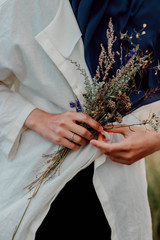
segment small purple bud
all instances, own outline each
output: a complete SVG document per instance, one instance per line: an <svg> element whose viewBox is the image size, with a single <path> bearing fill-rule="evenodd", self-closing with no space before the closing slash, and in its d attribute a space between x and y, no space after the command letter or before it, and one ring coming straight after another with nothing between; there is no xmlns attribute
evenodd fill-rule
<svg viewBox="0 0 160 240"><path fill-rule="evenodd" d="M79 108L76 108L77 113L78 112L82 112L82 110L79 106Z"/></svg>
<svg viewBox="0 0 160 240"><path fill-rule="evenodd" d="M73 108L75 107L75 103L74 102L70 102L70 107Z"/></svg>
<svg viewBox="0 0 160 240"><path fill-rule="evenodd" d="M126 57L127 62L136 52L136 49L133 48L133 49L129 51L128 55Z"/></svg>
<svg viewBox="0 0 160 240"><path fill-rule="evenodd" d="M79 100L77 98L76 103L77 108L78 107L81 107Z"/></svg>

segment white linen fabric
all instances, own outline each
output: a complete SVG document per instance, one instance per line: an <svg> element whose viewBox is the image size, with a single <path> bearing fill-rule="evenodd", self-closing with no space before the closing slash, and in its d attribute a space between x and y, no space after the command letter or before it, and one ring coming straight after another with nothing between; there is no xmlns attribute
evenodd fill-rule
<svg viewBox="0 0 160 240"><path fill-rule="evenodd" d="M69 103L75 99L75 95L83 102L82 94L84 91L84 79L77 71L75 66L70 63L69 59L76 61L89 73L84 58L84 52L81 34L68 0L0 0L0 81L4 84L0 84L0 239L6 240L10 240L28 202L28 199L31 193L27 193L24 187L34 180L37 172L44 161L42 154L47 154L57 150L59 147L51 143L41 137L36 133L23 127L24 122L28 115L37 107L51 113L58 113L70 110ZM112 240L152 240L152 234L150 213L147 196L147 186L144 161L142 160L130 166L121 165L113 162L92 146L83 147L78 151L72 151L65 160L61 167L60 173L55 174L53 178L42 186L39 192L33 200L26 214L16 235L15 240L33 240L37 229L49 211L50 205L64 185L78 172L94 161L95 163L95 168L93 181L96 191L112 230ZM133 114L124 119L125 123L133 122L137 121L137 117ZM112 137L112 141L119 141L120 135L117 134Z"/></svg>

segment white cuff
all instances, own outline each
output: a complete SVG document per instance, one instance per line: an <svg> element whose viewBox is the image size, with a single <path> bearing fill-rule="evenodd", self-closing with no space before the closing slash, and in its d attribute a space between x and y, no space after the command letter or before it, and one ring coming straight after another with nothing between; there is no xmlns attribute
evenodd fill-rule
<svg viewBox="0 0 160 240"><path fill-rule="evenodd" d="M21 134L24 132L25 128L23 126L25 121L28 116L36 107L33 105L29 103L24 107L24 109L23 110L16 120L16 121L12 129L6 137L5 142L2 143L2 150L4 154L8 159L8 160L12 160L14 157L17 151L19 145Z"/></svg>

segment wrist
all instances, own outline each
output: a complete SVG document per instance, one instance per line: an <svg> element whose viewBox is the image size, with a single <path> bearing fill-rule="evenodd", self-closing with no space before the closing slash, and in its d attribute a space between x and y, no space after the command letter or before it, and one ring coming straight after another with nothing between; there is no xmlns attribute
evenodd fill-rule
<svg viewBox="0 0 160 240"><path fill-rule="evenodd" d="M29 114L24 123L24 127L30 129L32 129L32 131L35 127L37 120L36 121L38 114L39 116L39 113L41 110L37 108L35 109Z"/></svg>

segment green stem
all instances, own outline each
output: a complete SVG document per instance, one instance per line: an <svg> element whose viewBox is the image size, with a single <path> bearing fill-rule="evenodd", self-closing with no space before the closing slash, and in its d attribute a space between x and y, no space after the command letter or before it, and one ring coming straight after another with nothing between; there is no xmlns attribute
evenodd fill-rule
<svg viewBox="0 0 160 240"><path fill-rule="evenodd" d="M131 128L133 126L137 126L146 125L150 123L148 122L144 123L140 123L127 125L117 125L119 126L114 125L111 127L103 128L106 130L108 130L118 128L126 127ZM132 131L133 131L133 130L132 129Z"/></svg>
<svg viewBox="0 0 160 240"><path fill-rule="evenodd" d="M21 218L17 226L16 227L15 231L14 232L11 240L14 240L18 230L19 230L19 228L21 224L28 209L30 205L32 198L33 197L31 197L27 205Z"/></svg>

